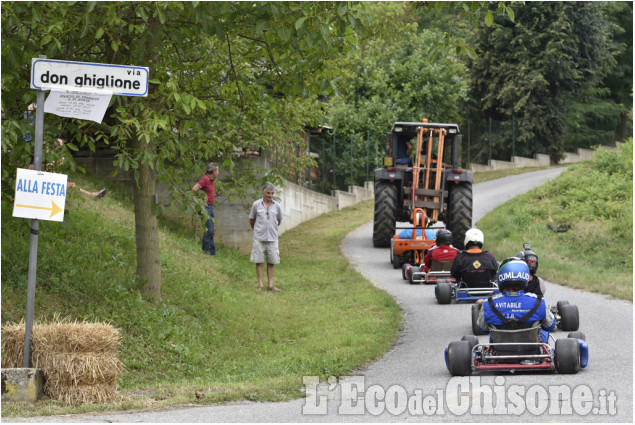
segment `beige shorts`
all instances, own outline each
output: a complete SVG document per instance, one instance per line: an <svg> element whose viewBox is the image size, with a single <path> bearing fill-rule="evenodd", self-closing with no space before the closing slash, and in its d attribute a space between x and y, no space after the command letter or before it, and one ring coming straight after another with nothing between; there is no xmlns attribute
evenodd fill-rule
<svg viewBox="0 0 635 425"><path fill-rule="evenodd" d="M278 243L277 241L270 242L266 242L253 240L253 244L250 259L251 263L261 264L265 262L265 257L268 264L280 264L280 257Z"/></svg>

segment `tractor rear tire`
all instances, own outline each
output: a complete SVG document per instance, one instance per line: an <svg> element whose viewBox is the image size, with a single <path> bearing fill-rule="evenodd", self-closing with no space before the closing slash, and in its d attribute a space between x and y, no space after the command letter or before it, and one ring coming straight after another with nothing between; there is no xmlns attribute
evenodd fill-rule
<svg viewBox="0 0 635 425"><path fill-rule="evenodd" d="M375 194L373 233L373 243L374 247L390 247L391 239L395 234L397 202L398 197L396 185L390 182L380 181L375 184Z"/></svg>
<svg viewBox="0 0 635 425"><path fill-rule="evenodd" d="M458 184L452 184L449 194L448 209L448 219L447 228L452 232L453 238L452 245L458 249L464 249L464 239L466 231L472 227L472 184L467 182L463 182Z"/></svg>

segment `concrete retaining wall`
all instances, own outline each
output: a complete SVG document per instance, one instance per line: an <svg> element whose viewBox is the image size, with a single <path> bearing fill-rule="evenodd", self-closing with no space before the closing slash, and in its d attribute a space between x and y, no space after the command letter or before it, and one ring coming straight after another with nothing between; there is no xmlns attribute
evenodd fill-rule
<svg viewBox="0 0 635 425"><path fill-rule="evenodd" d="M566 153L564 159L559 163L563 164L574 163L580 162L586 160L592 159L595 151L588 149L584 149L580 148L574 153Z"/></svg>
<svg viewBox="0 0 635 425"><path fill-rule="evenodd" d="M283 220L279 230L281 234L307 221L329 212L339 210L374 197L373 182L366 182L365 187L349 186L349 192L339 191L333 191L333 196L326 195L285 180L284 187L276 188L275 198L279 201L283 210ZM252 230L249 224L248 217L254 198L246 199L239 201L228 201L219 196L215 212L215 217L218 223L216 230L216 239L223 244L244 253L250 252L252 243Z"/></svg>
<svg viewBox="0 0 635 425"><path fill-rule="evenodd" d="M487 165L471 163L468 164L468 169L474 172L491 171L518 168L542 167L551 165L551 161L549 156L545 154L538 154L533 158L529 158L514 156L511 162L496 160L490 160ZM578 148L575 153L566 152L564 159L558 164L566 164L575 163L587 160L592 159L595 151L590 149ZM618 148L607 146L600 146L599 148L606 150L613 150Z"/></svg>

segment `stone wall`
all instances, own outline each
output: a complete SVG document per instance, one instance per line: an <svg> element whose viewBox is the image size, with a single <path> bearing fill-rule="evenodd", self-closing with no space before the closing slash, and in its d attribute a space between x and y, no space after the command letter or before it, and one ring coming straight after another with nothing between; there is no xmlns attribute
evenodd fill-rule
<svg viewBox="0 0 635 425"><path fill-rule="evenodd" d="M474 172L500 170L516 168L544 167L551 165L550 157L545 154L536 154L534 158L528 158L516 156L512 157L511 162L496 160L490 160L487 165L472 163L468 164L468 169ZM595 151L590 149L578 148L575 153L565 152L565 157L558 164L570 164L592 159ZM618 149L615 147L601 145L600 149L609 150Z"/></svg>
<svg viewBox="0 0 635 425"><path fill-rule="evenodd" d="M281 205L283 212L283 219L279 230L281 234L307 221L329 212L339 210L374 197L373 182L366 182L365 187L349 186L348 191L335 190L331 196L308 189L300 185L284 180L284 186L276 188L275 198ZM226 246L237 249L241 252L248 253L251 249L253 235L248 218L252 203L258 198L248 198L237 201L229 201L219 195L215 210L215 217L218 223L216 230L216 239Z"/></svg>

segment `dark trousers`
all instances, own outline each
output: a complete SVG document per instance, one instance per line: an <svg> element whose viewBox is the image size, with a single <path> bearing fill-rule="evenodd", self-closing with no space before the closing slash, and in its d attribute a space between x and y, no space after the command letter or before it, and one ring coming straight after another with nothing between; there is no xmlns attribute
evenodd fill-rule
<svg viewBox="0 0 635 425"><path fill-rule="evenodd" d="M207 253L211 255L215 255L216 250L214 240L215 229L213 220L214 216L214 210L213 205L207 205L207 213L209 217L205 224L206 230L202 240L202 250Z"/></svg>

